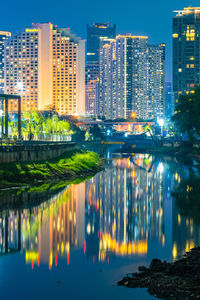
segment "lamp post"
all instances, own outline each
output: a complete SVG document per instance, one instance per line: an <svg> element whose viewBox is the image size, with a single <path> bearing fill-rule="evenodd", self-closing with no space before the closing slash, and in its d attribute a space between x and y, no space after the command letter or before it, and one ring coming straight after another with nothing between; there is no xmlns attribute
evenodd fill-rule
<svg viewBox="0 0 200 300"><path fill-rule="evenodd" d="M158 118L157 122L158 124L161 128L161 136L163 136L163 132L164 120L163 118Z"/></svg>
<svg viewBox="0 0 200 300"><path fill-rule="evenodd" d="M134 123L137 116L136 112L132 112L131 115L132 119L133 117L133 121ZM134 130L133 132L135 132L135 126L133 124Z"/></svg>

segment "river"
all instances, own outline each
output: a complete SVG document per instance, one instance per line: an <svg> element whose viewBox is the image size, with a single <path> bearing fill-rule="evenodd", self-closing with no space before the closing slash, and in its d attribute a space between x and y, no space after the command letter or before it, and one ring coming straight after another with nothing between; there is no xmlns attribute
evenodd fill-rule
<svg viewBox="0 0 200 300"><path fill-rule="evenodd" d="M172 191L195 170L189 166L185 166L168 158L162 159L145 154L138 154L129 156L111 153L109 149L104 154L109 159L104 170L86 181L81 183L55 189L50 193L32 191L27 194L26 188L20 191L17 190L1 193L0 222L0 300L25 299L82 299L86 300L129 299L156 299L147 293L146 289L129 289L117 286L117 281L122 279L125 274L137 271L138 265L148 265L153 258L165 259L171 261L177 258L200 242L200 227L191 216L183 215L184 208L177 207L172 196ZM29 205L29 201L34 201L35 205Z"/></svg>

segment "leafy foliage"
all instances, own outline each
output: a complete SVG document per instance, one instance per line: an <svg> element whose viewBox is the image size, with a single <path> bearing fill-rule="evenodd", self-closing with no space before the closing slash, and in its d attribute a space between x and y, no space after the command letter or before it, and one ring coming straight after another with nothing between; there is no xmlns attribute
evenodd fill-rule
<svg viewBox="0 0 200 300"><path fill-rule="evenodd" d="M175 106L175 114L172 118L177 128L181 133L185 133L187 134L189 139L192 140L198 135L200 135L200 86L196 86L194 90L189 93L184 95L180 95L179 99Z"/></svg>
<svg viewBox="0 0 200 300"><path fill-rule="evenodd" d="M88 170L97 170L99 163L99 155L93 152L74 152L65 157L55 159L48 161L43 162L15 163L0 164L0 187L4 186L6 181L8 183L7 185L17 184L17 182L24 183L33 183L39 181L46 181L58 179L64 179L71 178L75 175Z"/></svg>

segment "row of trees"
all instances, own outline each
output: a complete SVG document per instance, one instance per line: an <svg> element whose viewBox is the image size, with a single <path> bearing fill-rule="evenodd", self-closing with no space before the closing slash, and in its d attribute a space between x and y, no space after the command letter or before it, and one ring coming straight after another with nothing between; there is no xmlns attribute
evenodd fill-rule
<svg viewBox="0 0 200 300"><path fill-rule="evenodd" d="M22 122L22 134L25 138L29 138L34 136L35 140L42 136L47 135L45 136L52 135L65 135L70 136L74 133L71 127L69 122L64 120L60 120L58 116L55 114L49 117L50 116L45 116L45 114L41 112L32 111L23 113ZM13 136L17 135L17 122L13 121L9 121L9 126L11 129L11 135Z"/></svg>

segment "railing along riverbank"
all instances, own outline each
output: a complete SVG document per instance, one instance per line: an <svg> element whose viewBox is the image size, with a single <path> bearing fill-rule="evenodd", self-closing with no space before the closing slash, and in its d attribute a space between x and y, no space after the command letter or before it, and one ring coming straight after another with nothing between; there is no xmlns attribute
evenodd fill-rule
<svg viewBox="0 0 200 300"><path fill-rule="evenodd" d="M26 143L19 145L4 146L4 145L0 146L0 163L5 163L23 161L35 161L46 160L54 158L60 156L65 153L74 149L76 145L76 143L72 142L60 142L46 143L44 142L40 143L39 141L35 143Z"/></svg>

